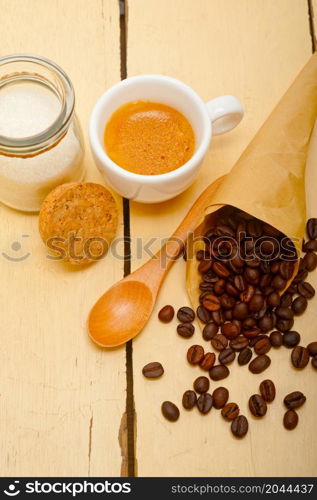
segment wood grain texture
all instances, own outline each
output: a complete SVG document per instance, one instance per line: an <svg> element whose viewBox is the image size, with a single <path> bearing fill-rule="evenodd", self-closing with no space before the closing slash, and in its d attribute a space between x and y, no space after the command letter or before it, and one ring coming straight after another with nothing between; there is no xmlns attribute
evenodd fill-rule
<svg viewBox="0 0 317 500"><path fill-rule="evenodd" d="M125 349L105 353L90 342L86 332L86 320L89 309L102 292L123 275L123 263L108 254L105 260L84 269L76 269L48 260L37 230L37 216L23 214L1 206L1 243L0 268L2 284L0 295L1 327L0 361L1 367L0 392L0 468L2 476L75 476L120 475L121 455L118 437L121 416L125 408ZM1 55L22 52L36 53L52 59L64 68L74 83L77 101L77 111L85 136L88 179L99 182L101 178L93 164L87 141L88 118L93 105L102 92L120 79L119 18L118 2L111 0L52 0L0 0ZM4 257L5 252L13 258L30 252L30 256L22 262L13 262ZM10 247L15 240L23 245L19 253Z"/></svg>
<svg viewBox="0 0 317 500"><path fill-rule="evenodd" d="M154 206L131 203L131 229L133 238L143 237L146 242L153 238L164 238L170 235L203 187L222 174L227 172L311 54L311 42L306 1L298 0L175 0L171 2L167 0L128 0L128 76L143 73L163 73L179 78L190 85L206 100L221 94L230 93L239 96L245 108L245 118L238 128L225 136L212 138L212 147L196 182L188 191L173 201ZM229 427L216 410L204 418L195 412L182 412L178 422L172 425L161 416L160 407L163 400L172 400L181 408L182 393L191 387L194 379L202 372L187 365L185 358L187 349L192 343L202 343L207 350L211 348L202 339L197 324L195 336L187 342L175 334L176 321L169 325L158 323L157 312L164 304L171 303L176 307L189 304L185 289L185 265L180 260L173 268L163 286L153 316L144 331L134 342L134 385L138 427L136 449L139 476L303 476L316 474L317 442L312 432L317 407L315 394L316 376L311 367L299 374L290 367L290 351L282 350L272 352L272 365L264 374L251 376L246 368L233 366L230 378L221 383L212 383L212 389L223 384L230 389L230 400L240 403L241 411L250 419L250 433L242 442L232 438ZM277 400L270 406L266 418L258 422L251 417L247 408L249 395L258 392L259 383L265 378L272 378L277 384ZM300 410L300 423L298 429L291 434L282 428L283 409L282 398L289 392L296 389L305 391L308 399L306 406ZM309 309L304 318L296 320L296 328L301 332L304 344L316 338L316 298L309 305ZM143 365L154 360L160 361L166 370L162 379L154 381L145 380L141 372ZM133 241L133 268L138 267L148 256L139 252ZM159 243L156 239L150 250L157 250ZM310 209L317 212L317 206Z"/></svg>

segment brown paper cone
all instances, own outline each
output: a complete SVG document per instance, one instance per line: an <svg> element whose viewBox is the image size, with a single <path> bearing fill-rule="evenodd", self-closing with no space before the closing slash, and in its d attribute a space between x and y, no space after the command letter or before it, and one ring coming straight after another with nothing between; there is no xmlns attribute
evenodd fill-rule
<svg viewBox="0 0 317 500"><path fill-rule="evenodd" d="M312 56L253 139L211 199L209 207L202 218L202 222L196 231L196 236L202 234L206 226L213 218L212 214L222 206L230 205L240 209L270 224L292 239L299 254L304 233L306 216L305 197L305 164L310 137L317 114L317 53ZM197 261L193 258L187 262L187 289L194 308L198 306L200 276L197 270ZM195 241L189 250L192 257L199 248L203 248L203 243Z"/></svg>

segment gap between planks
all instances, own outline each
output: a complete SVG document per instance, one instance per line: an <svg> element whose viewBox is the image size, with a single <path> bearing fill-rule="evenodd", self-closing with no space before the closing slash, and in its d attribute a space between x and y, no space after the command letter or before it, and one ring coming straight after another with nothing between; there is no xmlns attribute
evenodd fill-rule
<svg viewBox="0 0 317 500"><path fill-rule="evenodd" d="M313 4L312 0L307 0L308 4L309 27L310 31L311 38L312 44L312 52L313 54L316 50L317 45L316 36L315 24L314 17L314 11Z"/></svg>
<svg viewBox="0 0 317 500"><path fill-rule="evenodd" d="M126 409L121 421L119 432L119 441L122 455L121 476L128 477L135 477L136 473L135 441L136 437L136 417L134 399L133 372L133 342L131 339L126 345ZM125 0L119 0L120 10L120 58L121 80L127 78L127 5ZM130 205L128 199L123 199L123 216L124 238L124 277L131 273L131 246L130 223Z"/></svg>

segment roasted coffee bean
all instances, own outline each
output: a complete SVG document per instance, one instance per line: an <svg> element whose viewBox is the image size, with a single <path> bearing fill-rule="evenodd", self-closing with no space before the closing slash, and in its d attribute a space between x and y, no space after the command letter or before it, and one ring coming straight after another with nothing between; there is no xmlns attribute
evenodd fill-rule
<svg viewBox="0 0 317 500"><path fill-rule="evenodd" d="M245 270L244 275L246 279L249 284L256 285L259 283L260 277L260 272L258 268L255 268L251 267L248 265Z"/></svg>
<svg viewBox="0 0 317 500"><path fill-rule="evenodd" d="M313 252L309 252L305 255L304 260L306 269L310 272L314 271L316 269L317 265L317 255Z"/></svg>
<svg viewBox="0 0 317 500"><path fill-rule="evenodd" d="M263 307L265 303L265 301L264 297L260 294L257 293L253 295L248 305L249 309L250 312L252 313L260 311Z"/></svg>
<svg viewBox="0 0 317 500"><path fill-rule="evenodd" d="M296 346L293 350L291 356L292 363L294 367L298 369L302 369L306 367L309 361L310 356L307 348L300 346Z"/></svg>
<svg viewBox="0 0 317 500"><path fill-rule="evenodd" d="M262 308L258 311L257 312L253 312L252 315L255 319L259 320L263 318L266 314L267 310L266 302L264 302L264 304Z"/></svg>
<svg viewBox="0 0 317 500"><path fill-rule="evenodd" d="M223 324L224 322L224 318L222 309L217 311L213 311L211 314L212 321L219 325Z"/></svg>
<svg viewBox="0 0 317 500"><path fill-rule="evenodd" d="M260 340L264 339L268 339L268 336L264 334L260 334L250 339L249 340L249 345L250 347L254 347Z"/></svg>
<svg viewBox="0 0 317 500"><path fill-rule="evenodd" d="M202 292L206 292L213 293L214 291L214 284L203 281L203 282L200 283L199 288Z"/></svg>
<svg viewBox="0 0 317 500"><path fill-rule="evenodd" d="M303 282L298 284L298 293L302 296L308 299L313 298L315 294L315 290L310 283L306 282Z"/></svg>
<svg viewBox="0 0 317 500"><path fill-rule="evenodd" d="M183 395L182 400L182 404L184 408L188 410L193 408L196 405L197 399L196 393L192 390L187 390Z"/></svg>
<svg viewBox="0 0 317 500"><path fill-rule="evenodd" d="M246 212L242 211L238 211L237 213L236 211L236 217L237 219L241 219L245 221L252 220L253 218L254 217Z"/></svg>
<svg viewBox="0 0 317 500"><path fill-rule="evenodd" d="M218 351L222 351L223 350L227 347L228 343L228 339L223 335L222 334L218 334L211 340L211 344L214 349Z"/></svg>
<svg viewBox="0 0 317 500"><path fill-rule="evenodd" d="M294 313L292 310L292 309L285 307L278 307L275 312L279 318L288 320L293 319L294 315Z"/></svg>
<svg viewBox="0 0 317 500"><path fill-rule="evenodd" d="M317 218L311 218L307 220L306 228L307 234L310 240L315 240L317 237Z"/></svg>
<svg viewBox="0 0 317 500"><path fill-rule="evenodd" d="M272 329L275 329L276 324L277 320L277 316L273 310L270 314L270 315L272 319Z"/></svg>
<svg viewBox="0 0 317 500"><path fill-rule="evenodd" d="M280 262L278 261L274 261L271 265L270 270L272 274L277 274L279 272L280 266Z"/></svg>
<svg viewBox="0 0 317 500"><path fill-rule="evenodd" d="M233 420L231 426L231 430L234 436L240 438L244 437L247 434L248 430L248 421L245 416L241 415L238 416L238 417Z"/></svg>
<svg viewBox="0 0 317 500"><path fill-rule="evenodd" d="M236 323L232 322L225 322L221 327L221 332L226 338L231 339L237 337L240 333L241 329Z"/></svg>
<svg viewBox="0 0 317 500"><path fill-rule="evenodd" d="M267 405L264 399L260 395L256 394L250 397L249 402L249 408L251 413L256 417L262 417L266 414L267 410Z"/></svg>
<svg viewBox="0 0 317 500"><path fill-rule="evenodd" d="M290 261L282 261L280 267L279 272L282 278L288 281L292 276L295 268L294 263Z"/></svg>
<svg viewBox="0 0 317 500"><path fill-rule="evenodd" d="M248 347L247 347L244 349L239 353L238 360L239 365L242 366L248 364L252 357L252 350Z"/></svg>
<svg viewBox="0 0 317 500"><path fill-rule="evenodd" d="M303 270L299 270L293 281L292 285L295 284L299 284L301 282L305 281L308 275L308 271L305 269L301 269ZM291 287L290 286L288 290L290 290Z"/></svg>
<svg viewBox="0 0 317 500"><path fill-rule="evenodd" d="M214 408L219 409L223 408L226 404L228 400L229 396L229 392L226 388L222 387L218 387L213 391L212 396L213 404Z"/></svg>
<svg viewBox="0 0 317 500"><path fill-rule="evenodd" d="M233 314L231 309L229 309L224 311L224 317L225 321L232 321L233 319Z"/></svg>
<svg viewBox="0 0 317 500"><path fill-rule="evenodd" d="M287 430L291 430L295 429L298 423L298 414L293 410L288 410L284 415L283 422L284 426Z"/></svg>
<svg viewBox="0 0 317 500"><path fill-rule="evenodd" d="M201 322L205 323L205 324L210 322L211 320L211 316L210 312L206 310L203 306L199 306L197 309L197 316Z"/></svg>
<svg viewBox="0 0 317 500"><path fill-rule="evenodd" d="M219 298L214 295L210 294L209 294L205 296L202 302L203 307L209 311L216 311L220 309L220 302Z"/></svg>
<svg viewBox="0 0 317 500"><path fill-rule="evenodd" d="M193 345L188 349L187 354L187 359L189 363L195 365L199 364L202 360L204 356L204 350L202 346L198 345Z"/></svg>
<svg viewBox="0 0 317 500"><path fill-rule="evenodd" d="M221 236L234 237L235 235L235 231L229 226L225 224L218 224L216 228L216 235Z"/></svg>
<svg viewBox="0 0 317 500"><path fill-rule="evenodd" d="M256 238L260 238L262 235L263 230L262 227L262 222L257 219L251 219L247 224L247 231L249 235Z"/></svg>
<svg viewBox="0 0 317 500"><path fill-rule="evenodd" d="M233 349L235 351L241 351L249 345L249 343L248 339L243 336L239 336L231 340L229 344L232 350Z"/></svg>
<svg viewBox="0 0 317 500"><path fill-rule="evenodd" d="M174 308L170 305L166 305L159 311L158 316L159 320L162 322L166 323L170 322L173 318L175 313Z"/></svg>
<svg viewBox="0 0 317 500"><path fill-rule="evenodd" d="M302 392L298 391L293 391L295 392L289 393L286 397L285 395L284 402L285 406L289 409L295 409L300 407L305 403L306 399L306 398Z"/></svg>
<svg viewBox="0 0 317 500"><path fill-rule="evenodd" d="M185 338L189 338L193 336L195 329L194 325L193 325L190 323L182 323L177 326L177 332L181 337Z"/></svg>
<svg viewBox="0 0 317 500"><path fill-rule="evenodd" d="M238 291L232 283L228 282L226 284L226 291L228 295L234 297L238 297L240 292Z"/></svg>
<svg viewBox="0 0 317 500"><path fill-rule="evenodd" d="M283 342L283 335L282 333L278 331L275 331L270 334L270 341L272 346L276 348L282 346Z"/></svg>
<svg viewBox="0 0 317 500"><path fill-rule="evenodd" d="M269 286L271 281L271 275L269 274L264 274L261 278L260 280L259 287L263 290Z"/></svg>
<svg viewBox="0 0 317 500"><path fill-rule="evenodd" d="M292 328L294 324L294 320L292 319L287 320L285 319L278 319L276 323L276 328L280 331L284 332L288 332Z"/></svg>
<svg viewBox="0 0 317 500"><path fill-rule="evenodd" d="M275 385L274 384L271 380L267 379L267 380L262 381L260 385L260 392L264 401L271 403L275 399L276 393Z"/></svg>
<svg viewBox="0 0 317 500"><path fill-rule="evenodd" d="M270 307L275 308L273 307L278 307L280 303L280 296L278 292L274 291L275 292L270 293L267 298L267 305Z"/></svg>
<svg viewBox="0 0 317 500"><path fill-rule="evenodd" d="M222 295L224 293L226 285L226 281L224 279L220 279L215 283L214 287L214 291L215 295Z"/></svg>
<svg viewBox="0 0 317 500"><path fill-rule="evenodd" d="M260 256L271 257L275 254L277 249L278 245L275 239L271 238L266 238L268 239L262 239L258 248L258 253ZM263 271L268 273L268 271L267 270ZM266 261L261 261L264 262Z"/></svg>
<svg viewBox="0 0 317 500"><path fill-rule="evenodd" d="M249 303L253 296L255 292L254 286L249 284L245 290L240 294L240 300L243 302Z"/></svg>
<svg viewBox="0 0 317 500"><path fill-rule="evenodd" d="M317 341L313 342L311 342L311 343L307 345L307 348L309 352L310 356L316 356L317 354Z"/></svg>
<svg viewBox="0 0 317 500"><path fill-rule="evenodd" d="M261 355L266 354L271 349L271 345L270 340L268 337L264 337L260 339L255 343L254 348L256 354Z"/></svg>
<svg viewBox="0 0 317 500"><path fill-rule="evenodd" d="M218 360L220 363L225 365L230 363L234 361L236 355L234 351L230 348L227 348L220 352L220 353L218 356Z"/></svg>
<svg viewBox="0 0 317 500"><path fill-rule="evenodd" d="M238 253L237 253L233 255L229 263L236 274L239 274L244 266L244 261Z"/></svg>
<svg viewBox="0 0 317 500"><path fill-rule="evenodd" d="M247 303L243 302L239 302L237 303L236 303L233 309L233 316L235 319L242 320L247 318L248 316L248 307Z"/></svg>
<svg viewBox="0 0 317 500"><path fill-rule="evenodd" d="M208 322L203 329L202 333L204 340L208 341L215 337L216 333L217 334L219 327L219 326L212 322Z"/></svg>
<svg viewBox="0 0 317 500"><path fill-rule="evenodd" d="M297 346L300 341L300 337L301 338L299 333L295 331L289 331L285 333L284 332L283 340L283 344L285 347L292 348L296 346Z"/></svg>
<svg viewBox="0 0 317 500"><path fill-rule="evenodd" d="M229 372L230 374L228 367L225 365L219 364L221 365L216 365L212 367L209 371L209 375L212 380L217 381L221 380L229 376Z"/></svg>
<svg viewBox="0 0 317 500"><path fill-rule="evenodd" d="M283 307L289 307L292 303L292 294L287 292L285 292L281 297L280 302L280 306ZM289 288L288 289L289 291Z"/></svg>
<svg viewBox="0 0 317 500"><path fill-rule="evenodd" d="M247 260L247 264L248 266L253 268L254 270L256 267L260 268L261 264L261 260L255 255L251 257L253 258Z"/></svg>
<svg viewBox="0 0 317 500"><path fill-rule="evenodd" d="M164 374L164 369L161 363L157 362L151 362L144 366L142 370L143 375L147 378L157 378Z"/></svg>
<svg viewBox="0 0 317 500"><path fill-rule="evenodd" d="M182 323L191 323L195 318L195 312L189 307L183 307L178 310L177 315L178 320Z"/></svg>
<svg viewBox="0 0 317 500"><path fill-rule="evenodd" d="M212 267L212 260L210 259L203 259L205 260L201 260L198 266L198 269L199 273L203 274L209 271Z"/></svg>
<svg viewBox="0 0 317 500"><path fill-rule="evenodd" d="M273 329L273 324L274 324L272 315L266 314L258 321L258 325L262 332L267 332Z"/></svg>
<svg viewBox="0 0 317 500"><path fill-rule="evenodd" d="M236 289L240 292L242 292L246 289L248 285L246 280L244 276L242 275L237 275L235 276L234 277L234 285Z"/></svg>
<svg viewBox="0 0 317 500"><path fill-rule="evenodd" d="M209 380L208 378L204 376L200 376L194 381L193 386L194 390L198 393L201 394L207 392L209 388L210 384Z"/></svg>
<svg viewBox="0 0 317 500"><path fill-rule="evenodd" d="M239 406L235 403L227 403L222 409L221 413L222 417L226 420L233 420L238 416L240 411Z"/></svg>
<svg viewBox="0 0 317 500"><path fill-rule="evenodd" d="M220 298L220 304L223 309L232 309L236 302L234 298L226 294L223 294Z"/></svg>
<svg viewBox="0 0 317 500"><path fill-rule="evenodd" d="M226 278L230 275L230 271L228 269L223 263L217 261L213 263L212 268L214 273L221 278Z"/></svg>
<svg viewBox="0 0 317 500"><path fill-rule="evenodd" d="M213 404L213 402L211 394L207 393L204 393L200 395L197 400L197 407L200 412L200 413L205 414L209 413L212 408Z"/></svg>
<svg viewBox="0 0 317 500"><path fill-rule="evenodd" d="M203 277L203 281L209 284L210 286L214 286L214 285L218 280L219 279L217 275L214 274L212 270L209 270Z"/></svg>
<svg viewBox="0 0 317 500"><path fill-rule="evenodd" d="M268 260L261 260L261 266L260 264L261 271L265 274L270 274L270 264Z"/></svg>
<svg viewBox="0 0 317 500"><path fill-rule="evenodd" d="M271 359L266 355L261 355L254 358L254 359L249 365L249 369L253 374L257 374L261 373L270 366L271 362Z"/></svg>
<svg viewBox="0 0 317 500"><path fill-rule="evenodd" d="M317 251L317 240L308 240L303 246L303 250L304 252Z"/></svg>
<svg viewBox="0 0 317 500"><path fill-rule="evenodd" d="M256 320L254 318L250 317L249 317L244 320L243 319L242 326L243 330L247 330L252 329L255 327L256 327Z"/></svg>
<svg viewBox="0 0 317 500"><path fill-rule="evenodd" d="M302 296L298 296L293 302L291 307L295 315L300 315L304 313L307 307L308 303L306 298Z"/></svg>
<svg viewBox="0 0 317 500"><path fill-rule="evenodd" d="M198 250L196 253L196 258L199 262L200 261L204 259L209 257L206 252L205 250Z"/></svg>
<svg viewBox="0 0 317 500"><path fill-rule="evenodd" d="M311 365L312 363L313 368L317 369L317 355L315 355L312 359Z"/></svg>
<svg viewBox="0 0 317 500"><path fill-rule="evenodd" d="M166 401L162 403L161 410L164 417L168 420L172 422L174 422L178 420L180 414L179 410L175 404L169 401Z"/></svg>
<svg viewBox="0 0 317 500"><path fill-rule="evenodd" d="M200 363L200 367L204 370L209 371L210 368L214 365L216 358L215 353L206 353Z"/></svg>
<svg viewBox="0 0 317 500"><path fill-rule="evenodd" d="M280 231L275 228L272 226L266 223L263 223L263 232L267 235L271 236L275 238L279 238L281 235Z"/></svg>
<svg viewBox="0 0 317 500"><path fill-rule="evenodd" d="M276 290L282 290L286 287L287 281L279 274L278 274L272 279L271 283L272 287Z"/></svg>
<svg viewBox="0 0 317 500"><path fill-rule="evenodd" d="M261 331L259 328L253 328L251 329L243 330L243 334L246 338L251 339L258 337Z"/></svg>

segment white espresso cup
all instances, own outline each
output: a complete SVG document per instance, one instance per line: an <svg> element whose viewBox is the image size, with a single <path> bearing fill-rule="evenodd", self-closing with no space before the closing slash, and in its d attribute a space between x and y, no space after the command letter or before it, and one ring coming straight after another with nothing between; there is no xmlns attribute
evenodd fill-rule
<svg viewBox="0 0 317 500"><path fill-rule="evenodd" d="M90 118L89 133L91 147L96 164L108 184L122 196L135 201L145 203L153 203L162 202L177 196L190 186L198 174L200 166L209 146L212 136L224 133L234 128L241 120L243 116L243 108L240 102L236 97L228 95L215 98L206 103L188 86L179 80L161 75L141 75L126 79L115 85L103 94L94 107ZM104 144L104 135L105 127L111 116L118 108L127 103L140 100L156 102L168 105L180 111L192 125L195 136L195 150L193 155L185 164L170 172L156 175L142 175L128 171L113 162L106 152Z"/></svg>

